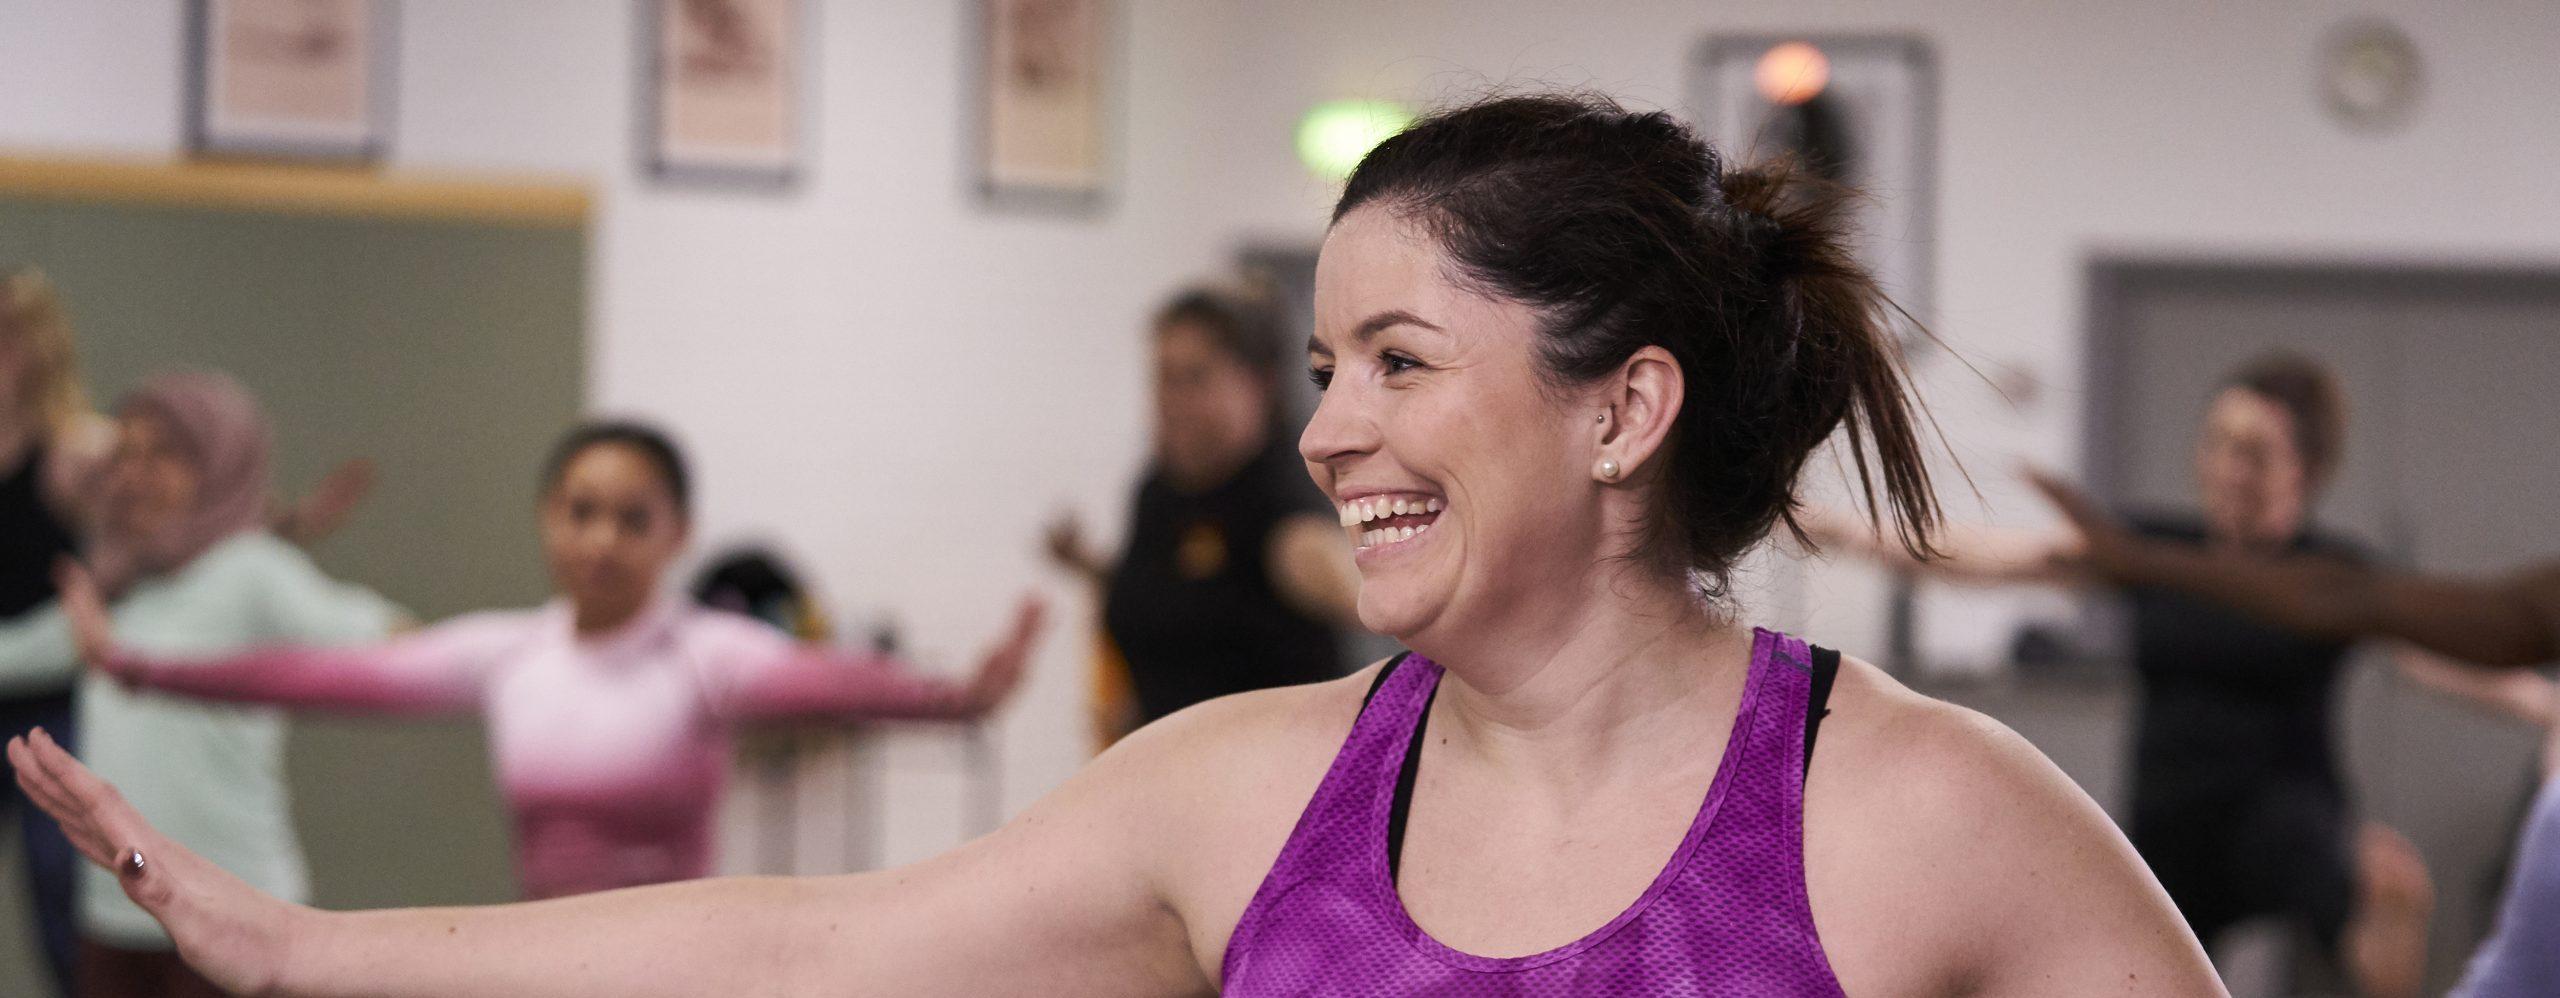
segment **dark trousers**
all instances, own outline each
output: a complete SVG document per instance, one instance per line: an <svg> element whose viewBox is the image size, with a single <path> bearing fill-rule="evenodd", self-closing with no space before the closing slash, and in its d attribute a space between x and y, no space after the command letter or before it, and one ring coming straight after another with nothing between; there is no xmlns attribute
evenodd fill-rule
<svg viewBox="0 0 2560 998"><path fill-rule="evenodd" d="M7 820L9 811L16 811L26 863L25 875L30 891L32 921L40 933L40 949L50 969L56 994L70 995L77 947L73 905L74 879L80 859L55 822L24 796L4 759L0 764L0 820ZM0 740L15 737L39 725L67 749L74 748L72 697L68 691L55 694L0 699Z"/></svg>
<svg viewBox="0 0 2560 998"><path fill-rule="evenodd" d="M78 998L225 998L226 993L185 965L174 952L125 950L83 939L79 945L80 964Z"/></svg>

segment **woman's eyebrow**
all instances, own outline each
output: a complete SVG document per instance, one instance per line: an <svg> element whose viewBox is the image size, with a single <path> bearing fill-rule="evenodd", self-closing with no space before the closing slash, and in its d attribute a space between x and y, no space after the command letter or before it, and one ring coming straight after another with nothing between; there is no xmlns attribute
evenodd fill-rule
<svg viewBox="0 0 2560 998"><path fill-rule="evenodd" d="M1401 325L1410 325L1438 332L1446 332L1443 328L1402 309L1390 309L1373 314L1353 328L1352 339L1357 343L1365 343L1386 329ZM1307 343L1307 350L1312 355L1331 356L1331 349L1311 335Z"/></svg>

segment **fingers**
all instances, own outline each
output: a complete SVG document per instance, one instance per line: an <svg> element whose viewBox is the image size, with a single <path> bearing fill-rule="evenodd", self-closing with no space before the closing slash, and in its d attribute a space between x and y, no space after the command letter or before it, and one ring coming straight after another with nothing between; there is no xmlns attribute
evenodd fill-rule
<svg viewBox="0 0 2560 998"><path fill-rule="evenodd" d="M36 762L95 840L94 846L110 860L123 848L157 843L157 835L113 786L101 779L52 740L50 734L39 728L28 737Z"/></svg>
<svg viewBox="0 0 2560 998"><path fill-rule="evenodd" d="M32 802L54 817L66 838L89 860L102 866L108 865L113 859L113 850L97 832L94 820L80 809L69 793L39 760L37 747L25 736L9 740L7 756L14 770L18 784Z"/></svg>

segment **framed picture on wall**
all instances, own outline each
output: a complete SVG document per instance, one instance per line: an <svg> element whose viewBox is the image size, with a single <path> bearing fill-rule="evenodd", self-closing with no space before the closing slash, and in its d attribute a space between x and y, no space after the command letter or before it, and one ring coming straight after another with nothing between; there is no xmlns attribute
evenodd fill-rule
<svg viewBox="0 0 2560 998"><path fill-rule="evenodd" d="M642 10L642 134L644 167L653 176L667 180L787 186L801 173L810 115L807 110L813 66L814 7L808 0L639 0Z"/></svg>
<svg viewBox="0 0 2560 998"><path fill-rule="evenodd" d="M348 162L377 161L388 149L392 106L395 0L189 0L187 131L189 149L199 155L272 157Z"/></svg>
<svg viewBox="0 0 2560 998"><path fill-rule="evenodd" d="M1934 226L1936 139L1936 89L1934 63L1925 41L1901 35L1755 35L1712 37L1701 44L1693 57L1690 92L1692 120L1729 163L1751 163L1786 155L1817 174L1854 185L1867 193L1856 227L1859 256L1902 310L1926 322L1934 309ZM1915 347L1928 341L1906 327L1904 344Z"/></svg>
<svg viewBox="0 0 2560 998"><path fill-rule="evenodd" d="M1110 6L1107 0L977 0L979 19L976 94L978 187L985 200L994 205L1070 211L1096 211L1105 200L1109 167L1109 70Z"/></svg>

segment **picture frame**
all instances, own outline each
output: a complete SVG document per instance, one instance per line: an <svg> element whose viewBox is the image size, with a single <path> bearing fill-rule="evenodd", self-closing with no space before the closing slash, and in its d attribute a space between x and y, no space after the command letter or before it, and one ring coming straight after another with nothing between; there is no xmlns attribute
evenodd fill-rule
<svg viewBox="0 0 2560 998"><path fill-rule="evenodd" d="M1910 320L1928 323L1936 305L1937 74L1933 52L1923 38L1899 34L1751 34L1709 37L1695 48L1688 91L1692 121L1732 169L1784 151L1814 165L1815 172L1849 183L1867 193L1854 226L1857 255ZM1911 350L1929 342L1904 316L1895 316L1904 346Z"/></svg>
<svg viewBox="0 0 2560 998"><path fill-rule="evenodd" d="M814 122L816 6L811 0L639 0L640 140L643 171L659 181L779 189L794 186L806 170Z"/></svg>
<svg viewBox="0 0 2560 998"><path fill-rule="evenodd" d="M380 162L389 150L394 106L397 0L188 0L186 138L189 153L199 156L287 159L347 164Z"/></svg>
<svg viewBox="0 0 2560 998"><path fill-rule="evenodd" d="M1107 204L1116 159L1114 150L1116 5L1109 0L975 0L978 21L971 41L975 127L974 182L981 201L996 208L1076 214L1097 213Z"/></svg>

